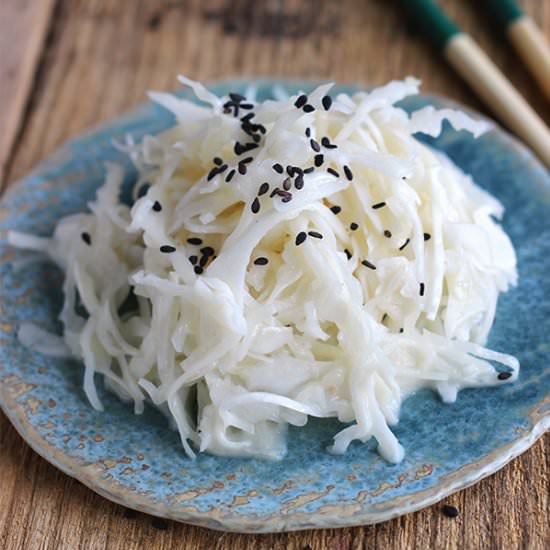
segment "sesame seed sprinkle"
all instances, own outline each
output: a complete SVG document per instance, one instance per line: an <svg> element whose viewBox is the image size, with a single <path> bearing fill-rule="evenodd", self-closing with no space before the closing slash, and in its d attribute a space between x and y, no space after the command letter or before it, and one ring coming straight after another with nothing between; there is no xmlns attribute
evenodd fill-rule
<svg viewBox="0 0 550 550"><path fill-rule="evenodd" d="M311 167L309 167L303 170L303 173L306 174L312 173L315 169L313 166Z"/></svg>
<svg viewBox="0 0 550 550"><path fill-rule="evenodd" d="M204 256L211 256L214 254L214 250L212 247L208 246L201 248L200 251Z"/></svg>
<svg viewBox="0 0 550 550"><path fill-rule="evenodd" d="M91 238L89 234L90 233L84 232L80 234L82 239L87 245L91 245Z"/></svg>
<svg viewBox="0 0 550 550"><path fill-rule="evenodd" d="M353 174L349 166L345 165L346 166L343 166L344 173L346 177L349 181L352 181L353 179Z"/></svg>
<svg viewBox="0 0 550 550"><path fill-rule="evenodd" d="M263 266L267 264L268 264L268 258L264 257L259 257L254 260L254 265Z"/></svg>
<svg viewBox="0 0 550 550"><path fill-rule="evenodd" d="M353 231L356 231L358 228L359 227L357 223L356 222L352 222L350 225L350 229Z"/></svg>
<svg viewBox="0 0 550 550"><path fill-rule="evenodd" d="M219 167L215 166L217 167L212 168L208 174L207 177L207 181L209 181L213 179L218 173Z"/></svg>
<svg viewBox="0 0 550 550"><path fill-rule="evenodd" d="M340 175L337 171L332 168L328 168L327 171L330 174L339 179Z"/></svg>
<svg viewBox="0 0 550 550"><path fill-rule="evenodd" d="M344 250L344 251L346 255L348 260L350 260L352 258L352 254L347 248L345 249Z"/></svg>
<svg viewBox="0 0 550 550"><path fill-rule="evenodd" d="M337 215L341 212L342 208L339 206L335 205L335 206L330 207L331 212L336 215Z"/></svg>
<svg viewBox="0 0 550 550"><path fill-rule="evenodd" d="M337 145L331 143L329 138L325 136L325 137L322 138L321 141L322 146L328 149L336 149L337 147Z"/></svg>
<svg viewBox="0 0 550 550"><path fill-rule="evenodd" d="M192 255L188 258L190 262L190 263L194 265L197 264L198 260L198 257L196 255Z"/></svg>
<svg viewBox="0 0 550 550"><path fill-rule="evenodd" d="M311 135L311 128L307 127L305 130L305 134L308 139Z"/></svg>
<svg viewBox="0 0 550 550"><path fill-rule="evenodd" d="M208 262L209 258L208 256L202 256L199 262L200 267L204 267Z"/></svg>
<svg viewBox="0 0 550 550"><path fill-rule="evenodd" d="M301 174L297 176L294 183L295 188L299 190L303 188L304 186L304 181L303 174L302 176Z"/></svg>
<svg viewBox="0 0 550 550"><path fill-rule="evenodd" d="M442 511L445 516L449 518L455 518L459 515L459 511L455 506L449 505L445 505L442 507Z"/></svg>
<svg viewBox="0 0 550 550"><path fill-rule="evenodd" d="M246 97L241 94L234 92L230 92L228 95L231 100L236 103L240 103L243 101L245 101Z"/></svg>
<svg viewBox="0 0 550 550"><path fill-rule="evenodd" d="M165 253L172 253L176 251L176 248L170 245L162 245L160 248L160 252Z"/></svg>
<svg viewBox="0 0 550 550"><path fill-rule="evenodd" d="M274 171L280 174L282 174L284 170L282 165L278 163L274 163L272 167Z"/></svg>
<svg viewBox="0 0 550 550"><path fill-rule="evenodd" d="M422 281L419 285L419 292L420 296L424 296L425 290L425 285Z"/></svg>
<svg viewBox="0 0 550 550"><path fill-rule="evenodd" d="M376 266L367 260L364 260L360 263L362 263L362 265L370 269L375 270L376 270Z"/></svg>
<svg viewBox="0 0 550 550"><path fill-rule="evenodd" d="M426 241L427 241L431 239L431 235L428 233L424 233L423 237L425 242Z"/></svg>
<svg viewBox="0 0 550 550"><path fill-rule="evenodd" d="M227 175L225 179L225 180L228 184L232 179L234 176L236 172L235 169L232 169Z"/></svg>
<svg viewBox="0 0 550 550"><path fill-rule="evenodd" d="M187 242L192 245L197 245L197 246L202 244L202 239L197 237L192 237L187 239Z"/></svg>
<svg viewBox="0 0 550 550"><path fill-rule="evenodd" d="M253 157L246 157L240 161L240 163L247 164L251 163L254 160Z"/></svg>
<svg viewBox="0 0 550 550"><path fill-rule="evenodd" d="M152 209L156 212L160 212L162 209L162 207L159 201L155 201L152 207Z"/></svg>
<svg viewBox="0 0 550 550"><path fill-rule="evenodd" d="M314 111L315 109L312 105L308 104L307 104L302 107L304 108L302 108L305 113L310 113Z"/></svg>
<svg viewBox="0 0 550 550"><path fill-rule="evenodd" d="M222 164L223 164L223 160L219 157L214 157L213 162L215 164L219 166Z"/></svg>
<svg viewBox="0 0 550 550"><path fill-rule="evenodd" d="M320 167L324 162L324 155L322 154L316 154L314 158L314 164L316 167Z"/></svg>
<svg viewBox="0 0 550 550"><path fill-rule="evenodd" d="M239 162L238 166L238 170L239 174L244 175L247 173L247 167L245 163Z"/></svg>
<svg viewBox="0 0 550 550"><path fill-rule="evenodd" d="M332 99L329 95L325 95L322 99L322 104L324 109L327 111L329 110L332 104Z"/></svg>
<svg viewBox="0 0 550 550"><path fill-rule="evenodd" d="M258 193L258 196L261 196L265 194L269 191L269 183L267 182L265 182L260 185Z"/></svg>
<svg viewBox="0 0 550 550"><path fill-rule="evenodd" d="M294 104L296 108L301 108L305 105L306 105L308 99L307 95L303 94L296 99L296 100Z"/></svg>
<svg viewBox="0 0 550 550"><path fill-rule="evenodd" d="M256 197L251 204L251 209L252 213L256 214L259 212L260 208L260 202L258 198L259 197Z"/></svg>
<svg viewBox="0 0 550 550"><path fill-rule="evenodd" d="M498 374L497 378L500 380L506 380L512 377L512 373L508 372L502 372Z"/></svg>
<svg viewBox="0 0 550 550"><path fill-rule="evenodd" d="M282 184L284 190L289 191L291 188L292 182L290 177L289 177L285 179Z"/></svg>
<svg viewBox="0 0 550 550"><path fill-rule="evenodd" d="M382 207L386 206L386 202L383 201L372 205L372 209L376 210L377 209L384 208Z"/></svg>
<svg viewBox="0 0 550 550"><path fill-rule="evenodd" d="M308 231L308 235L314 238L321 239L323 238L323 235L320 233L316 231Z"/></svg>
<svg viewBox="0 0 550 550"><path fill-rule="evenodd" d="M195 264L194 269L195 274L199 275L203 273L203 267L200 266L200 265L196 265Z"/></svg>
<svg viewBox="0 0 550 550"><path fill-rule="evenodd" d="M295 242L296 246L298 246L304 242L306 240L307 236L306 232L301 231L296 237Z"/></svg>
<svg viewBox="0 0 550 550"><path fill-rule="evenodd" d="M321 147L318 142L313 139L310 140L310 145L312 149L316 152L320 152L321 148Z"/></svg>
<svg viewBox="0 0 550 550"><path fill-rule="evenodd" d="M387 230L383 230L385 231L383 233L386 238L391 238L392 236L392 235L391 231Z"/></svg>
<svg viewBox="0 0 550 550"><path fill-rule="evenodd" d="M403 245L402 244L399 248L400 251L404 250L406 246L407 246L410 241L410 240L411 239L407 238Z"/></svg>

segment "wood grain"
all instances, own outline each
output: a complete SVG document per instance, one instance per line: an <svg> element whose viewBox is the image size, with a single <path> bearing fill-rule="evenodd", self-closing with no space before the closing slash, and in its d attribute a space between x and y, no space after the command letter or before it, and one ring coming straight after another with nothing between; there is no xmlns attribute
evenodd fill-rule
<svg viewBox="0 0 550 550"><path fill-rule="evenodd" d="M7 169L6 165L14 147L25 113L25 108L32 92L33 78L43 50L43 46L54 5L54 0L42 0L36 3L30 0L2 1L0 7L0 45L3 61L0 65L0 106L2 114L2 130L0 134L0 187L4 181Z"/></svg>
<svg viewBox="0 0 550 550"><path fill-rule="evenodd" d="M10 92L0 95L0 113L22 104L13 124L0 126L0 143L14 143L0 152L9 151L5 180L14 182L68 138L115 115L143 100L146 89L174 89L178 72L206 81L236 76L283 76L378 84L410 73L421 77L428 92L444 94L481 110L485 109L458 78L402 19L395 4L387 0L264 0L205 1L195 0L59 0L48 28L48 16L54 1L35 0L33 29L18 35L20 47L32 49L35 67L39 58L40 68L34 79L19 68ZM28 448L4 417L0 415L0 548L13 549L218 549L270 549L311 550L366 548L533 549L549 547L550 436L546 436L527 453L490 478L445 500L461 510L457 520L443 517L440 505L376 526L259 536L222 534L126 512L55 469ZM492 29L489 19L474 1L444 0L439 3L480 43L546 121L550 121L550 106L502 36ZM526 0L522 4L548 36L550 32L550 2ZM14 23L2 13L13 13L22 0L2 0L0 15L0 41ZM0 55L0 76L14 63L12 49L9 56ZM42 51L31 43L47 28L49 36ZM19 128L15 141L12 127Z"/></svg>

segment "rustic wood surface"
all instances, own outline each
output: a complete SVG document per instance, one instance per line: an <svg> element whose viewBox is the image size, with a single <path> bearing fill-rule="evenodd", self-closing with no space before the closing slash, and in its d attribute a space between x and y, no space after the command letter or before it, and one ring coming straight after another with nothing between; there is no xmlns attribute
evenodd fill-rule
<svg viewBox="0 0 550 550"><path fill-rule="evenodd" d="M467 88L401 17L393 0L217 0L0 0L0 182L4 187L18 179L65 140L143 100L146 89L173 89L177 72L206 81L235 76L284 76L377 84L412 73L422 78L426 91L443 94L485 111ZM376 526L258 536L223 534L136 514L107 501L60 472L39 457L20 438L4 416L0 415L0 548L9 550L60 549L228 549L242 548L314 550L360 548L443 548L532 549L550 547L549 513L550 471L550 436L545 436L532 449L491 477L445 500L460 510L458 519L444 517L440 505ZM443 0L439 3L466 29L471 32L539 113L550 123L550 106L518 59L475 0ZM550 3L546 0L523 0L523 6L550 37Z"/></svg>

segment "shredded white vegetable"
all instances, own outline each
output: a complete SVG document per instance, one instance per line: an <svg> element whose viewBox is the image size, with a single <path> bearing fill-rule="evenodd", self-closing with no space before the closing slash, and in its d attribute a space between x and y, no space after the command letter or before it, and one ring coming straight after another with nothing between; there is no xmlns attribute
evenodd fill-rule
<svg viewBox="0 0 550 550"><path fill-rule="evenodd" d="M411 78L364 93L329 97L330 83L309 94L289 97L279 88L275 99L261 103L237 94L219 98L194 81L181 77L193 90L202 106L159 92L150 96L175 114L176 125L163 133L124 145L140 172L132 208L119 199L123 169L108 164L106 178L88 212L62 218L51 240L14 232L8 237L14 246L46 252L65 272L63 311L64 343L24 324L19 338L35 350L56 355L72 354L85 362L84 389L93 407L102 409L94 374L103 374L107 387L141 413L147 400L170 418L189 457L199 450L224 455L281 458L286 452L286 425L304 426L309 416L334 417L349 425L334 436L333 453L344 453L352 441L376 439L380 454L390 462L399 462L405 453L389 426L397 424L402 400L416 390L426 387L438 391L444 401L455 401L459 389L502 384L516 380L520 366L515 358L483 348L494 319L498 295L516 283L516 257L510 241L495 220L503 215L503 206L444 157L415 140L415 131L438 136L444 118L456 128L479 136L489 125L459 112L428 107L409 115L394 103L418 91L419 82ZM504 364L505 372L499 374L490 361Z"/></svg>

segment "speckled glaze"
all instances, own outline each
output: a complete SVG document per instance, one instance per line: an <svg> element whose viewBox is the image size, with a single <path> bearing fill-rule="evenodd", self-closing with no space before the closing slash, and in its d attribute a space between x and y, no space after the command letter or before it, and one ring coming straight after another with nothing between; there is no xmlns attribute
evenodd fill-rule
<svg viewBox="0 0 550 550"><path fill-rule="evenodd" d="M217 529L246 532L266 532L375 523L421 508L490 474L529 447L550 426L550 177L530 152L497 128L475 142L466 132L455 133L446 126L442 136L429 142L446 153L461 167L504 203L507 210L504 225L519 255L520 286L501 297L489 346L518 356L523 366L517 383L496 388L463 391L454 405L443 404L437 396L425 390L409 398L403 406L400 423L394 430L408 453L399 465L388 464L375 453L373 444L353 443L346 456L331 456L324 451L338 427L335 421L310 421L305 429L290 429L288 456L280 462L222 458L202 454L193 462L184 455L177 434L169 430L163 416L148 407L143 416L134 416L130 407L99 388L106 412L93 411L81 390L82 366L76 361L52 359L30 351L18 344L16 334L19 323L30 320L47 329L61 332L56 316L60 308L62 274L48 262L24 263L29 254L6 247L6 230L15 229L50 236L59 217L85 209L103 178L102 160L122 161L129 169L128 186L134 175L126 159L111 146L111 138L120 139L129 132L136 138L172 125L172 117L160 108L149 104L69 143L6 193L0 206L0 400L3 409L25 440L44 458L108 499L152 514ZM425 95L403 103L410 111L430 103L442 107L450 102ZM243 91L247 83L243 81L213 85L214 92ZM259 98L268 97L274 82L256 82ZM312 83L282 82L289 91L310 90ZM341 91L355 91L355 87L340 87Z"/></svg>

